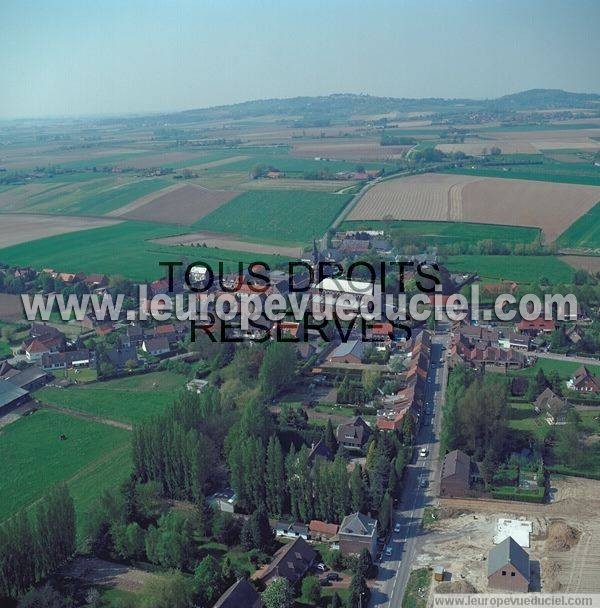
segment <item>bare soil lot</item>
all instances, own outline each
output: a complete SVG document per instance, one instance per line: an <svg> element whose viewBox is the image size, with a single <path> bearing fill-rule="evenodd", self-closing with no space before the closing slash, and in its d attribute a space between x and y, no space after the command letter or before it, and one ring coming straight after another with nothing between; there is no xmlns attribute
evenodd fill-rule
<svg viewBox="0 0 600 608"><path fill-rule="evenodd" d="M135 207L122 215L122 218L163 223L191 225L207 215L239 194L239 192L227 190L210 190L193 184L185 184L156 196L140 205Z"/></svg>
<svg viewBox="0 0 600 608"><path fill-rule="evenodd" d="M20 321L23 317L23 309L20 295L6 294L0 293L0 321L9 322L13 322Z"/></svg>
<svg viewBox="0 0 600 608"><path fill-rule="evenodd" d="M480 592L487 590L486 572L487 562L484 558L491 547L497 519L501 517L523 518L534 523L529 552L534 571L541 570L541 591L546 592L584 593L600 592L600 521L597 514L600 503L600 481L569 477L552 476L552 485L556 500L547 505L486 501L445 499L440 501L443 515L423 538L422 548L418 558L419 566L443 564L452 574L452 580L467 580ZM566 542L557 542L556 534L568 527L576 532L576 539L563 538ZM539 583L536 579L534 589L539 591Z"/></svg>
<svg viewBox="0 0 600 608"><path fill-rule="evenodd" d="M289 155L300 157L324 157L339 160L381 160L402 158L410 146L381 146L378 140L356 140L339 139L341 140L307 142L295 143L292 151Z"/></svg>
<svg viewBox="0 0 600 608"><path fill-rule="evenodd" d="M542 229L548 242L553 241L577 219L600 201L600 187L535 181L436 174L425 174L385 181L368 190L348 216L348 220L368 220L395 219L449 221L461 221L507 225L517 225L538 227Z"/></svg>
<svg viewBox="0 0 600 608"><path fill-rule="evenodd" d="M272 255L280 255L294 258L301 257L302 253L302 247L288 247L276 245L266 245L238 240L234 237L229 237L225 234L206 232L196 232L186 234L162 238L151 241L157 244L171 246L175 245L200 246L205 245L208 247L225 249L243 252Z"/></svg>
<svg viewBox="0 0 600 608"><path fill-rule="evenodd" d="M21 243L56 235L108 226L118 223L116 220L96 218L69 216L60 216L17 214L0 214L0 249Z"/></svg>
<svg viewBox="0 0 600 608"><path fill-rule="evenodd" d="M586 270L587 272L594 273L600 273L600 256L585 256L570 255L559 258L574 268Z"/></svg>

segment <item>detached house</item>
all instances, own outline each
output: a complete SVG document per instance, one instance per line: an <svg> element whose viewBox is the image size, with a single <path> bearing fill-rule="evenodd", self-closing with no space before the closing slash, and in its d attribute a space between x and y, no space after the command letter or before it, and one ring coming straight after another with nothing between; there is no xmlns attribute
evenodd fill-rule
<svg viewBox="0 0 600 608"><path fill-rule="evenodd" d="M170 345L168 339L164 337L154 338L144 340L142 344L142 350L153 356L158 356L170 353Z"/></svg>
<svg viewBox="0 0 600 608"><path fill-rule="evenodd" d="M364 548L368 549L372 557L375 558L377 545L377 520L358 512L345 517L340 526L338 531L339 547L343 555L360 554Z"/></svg>
<svg viewBox="0 0 600 608"><path fill-rule="evenodd" d="M576 370L573 375L567 383L568 387L573 390L586 393L595 393L600 392L600 382L596 376L592 375L588 368L586 366L582 366Z"/></svg>
<svg viewBox="0 0 600 608"><path fill-rule="evenodd" d="M310 569L314 563L316 558L316 553L308 543L303 538L297 538L294 541L285 545L276 552L272 561L264 571L259 571L257 577L266 585L275 578L280 577L285 578L293 585L297 583Z"/></svg>
<svg viewBox="0 0 600 608"><path fill-rule="evenodd" d="M550 388L546 388L538 397L534 403L536 412L543 414L548 425L560 425L565 424L570 405L566 398L562 398L556 395Z"/></svg>
<svg viewBox="0 0 600 608"><path fill-rule="evenodd" d="M440 489L440 496L462 497L467 495L471 489L472 485L480 478L479 469L476 463L472 462L471 458L465 453L460 450L455 450L446 454L442 467Z"/></svg>
<svg viewBox="0 0 600 608"><path fill-rule="evenodd" d="M525 593L528 592L531 578L529 554L510 536L499 544L495 546L490 550L488 558L488 586L493 589Z"/></svg>
<svg viewBox="0 0 600 608"><path fill-rule="evenodd" d="M371 435L371 428L360 415L349 422L338 426L337 431L337 438L339 445L348 450L362 450L368 441Z"/></svg>
<svg viewBox="0 0 600 608"><path fill-rule="evenodd" d="M212 607L215 608L262 608L263 604L260 596L252 585L245 579L240 579L228 588Z"/></svg>

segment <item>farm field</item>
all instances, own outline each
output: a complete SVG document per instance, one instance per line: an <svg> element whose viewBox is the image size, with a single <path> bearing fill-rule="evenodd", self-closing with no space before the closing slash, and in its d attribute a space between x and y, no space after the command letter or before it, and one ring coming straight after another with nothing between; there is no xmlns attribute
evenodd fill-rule
<svg viewBox="0 0 600 608"><path fill-rule="evenodd" d="M19 321L23 315L21 299L19 295L0 293L0 327L3 321L9 323Z"/></svg>
<svg viewBox="0 0 600 608"><path fill-rule="evenodd" d="M0 520L6 519L22 508L30 505L44 495L52 485L65 481L70 484L82 479L89 481L88 472L107 481L105 466L109 465L113 457L129 449L129 432L121 429L80 419L51 410L39 410L3 428L0 435ZM78 496L90 500L96 499L103 488L96 484L89 487ZM110 483L114 484L116 478L112 476ZM79 507L78 499L75 495L77 509ZM65 441L59 438L65 434Z"/></svg>
<svg viewBox="0 0 600 608"><path fill-rule="evenodd" d="M345 221L340 225L340 230L356 230L365 229L392 231L398 235L417 236L422 237L430 243L436 245L441 245L453 243L476 243L480 241L489 239L506 243L533 243L539 236L539 229L527 227L513 226L504 226L492 224L477 224L462 222L412 221L414 220L398 221L357 220L353 221Z"/></svg>
<svg viewBox="0 0 600 608"><path fill-rule="evenodd" d="M350 196L315 192L283 191L249 191L230 201L195 224L196 229L240 235L246 240L258 239L266 243L280 243L305 245L314 238L320 238L351 198Z"/></svg>
<svg viewBox="0 0 600 608"><path fill-rule="evenodd" d="M329 139L294 143L291 155L299 157L322 157L334 159L358 161L373 160L395 160L403 157L410 146L381 146L378 139L357 139L341 138L337 140Z"/></svg>
<svg viewBox="0 0 600 608"><path fill-rule="evenodd" d="M529 154L536 153L537 149L531 144L527 142L514 142L498 140L491 141L483 140L479 140L463 143L438 144L435 148L446 154L458 152L462 152L470 156L482 156L485 150L489 151L492 146L500 148L502 154Z"/></svg>
<svg viewBox="0 0 600 608"><path fill-rule="evenodd" d="M88 218L69 216L56 217L50 216L23 214L0 214L0 247L9 247L30 242L39 239L111 226L115 226L119 223L115 220L96 218Z"/></svg>
<svg viewBox="0 0 600 608"><path fill-rule="evenodd" d="M347 220L370 220L397 219L450 221L455 220L482 223L539 227L543 230L547 241L552 241L600 200L600 187L560 184L549 184L524 180L504 180L432 173L384 181L369 189L349 214Z"/></svg>
<svg viewBox="0 0 600 608"><path fill-rule="evenodd" d="M504 166L467 166L445 169L443 173L496 178L514 179L588 185L593 186L600 186L600 168L594 166L590 163L576 162L560 162L546 157L541 164L528 164ZM487 144L494 145L492 141Z"/></svg>
<svg viewBox="0 0 600 608"><path fill-rule="evenodd" d="M83 178L70 181L56 181L18 186L0 195L0 210L8 212L22 212L31 213L98 216L106 214L139 198L161 189L173 182L165 178L141 179L121 176L87 179Z"/></svg>
<svg viewBox="0 0 600 608"><path fill-rule="evenodd" d="M237 187L243 190L297 190L312 191L335 192L347 188L355 186L358 182L350 180L311 180L288 178L282 178L278 179L260 179L242 182Z"/></svg>
<svg viewBox="0 0 600 608"><path fill-rule="evenodd" d="M570 226L566 231L561 234L558 240L559 245L570 248L585 248L596 249L600 248L600 202L599 202Z"/></svg>
<svg viewBox="0 0 600 608"><path fill-rule="evenodd" d="M593 274L600 273L600 256L587 256L565 255L561 259L574 268L578 270L581 269Z"/></svg>
<svg viewBox="0 0 600 608"><path fill-rule="evenodd" d="M273 245L263 244L256 242L246 242L223 234L206 232L197 232L173 236L169 236L152 241L157 244L171 246L180 245L190 247L195 246L239 251L240 252L283 256L293 258L302 256L303 247L287 247L283 245ZM198 252L194 253L196 257L202 257L203 248Z"/></svg>
<svg viewBox="0 0 600 608"><path fill-rule="evenodd" d="M158 193L156 197L126 212L121 216L127 219L133 219L163 223L191 225L226 203L239 194L238 192L229 190L211 190L191 184L184 184L163 194Z"/></svg>
<svg viewBox="0 0 600 608"><path fill-rule="evenodd" d="M451 272L477 273L483 281L498 282L506 280L524 284L537 283L541 277L546 277L554 283L567 283L572 279L573 269L555 256L527 256L477 255L460 255L456 256L448 256L446 265Z"/></svg>
<svg viewBox="0 0 600 608"><path fill-rule="evenodd" d="M449 221L459 221L463 219L461 193L466 184L476 180L475 178L450 176L441 174L428 173L420 175L399 178L382 182L367 190L358 203L348 215L347 220L378 220L389 219Z"/></svg>
<svg viewBox="0 0 600 608"><path fill-rule="evenodd" d="M151 223L125 221L116 225L91 231L78 232L41 239L35 242L35 246L24 243L0 249L0 261L11 264L19 264L38 268L51 267L58 271L69 272L104 273L110 275L121 275L135 281L147 281L165 276L165 269L158 265L159 261L181 260L183 256L191 260L199 257L216 268L221 261L227 273L237 268L240 262L246 264L255 260L255 256L248 253L212 248L170 247L155 245L154 239L179 233L180 227ZM260 258L274 267L286 262L286 258L264 254Z"/></svg>
<svg viewBox="0 0 600 608"><path fill-rule="evenodd" d="M157 372L143 375L103 382L97 382L72 386L64 389L48 387L37 392L36 396L41 402L84 412L100 417L127 423L134 423L161 412L172 402L178 391L185 389L185 376L165 372Z"/></svg>

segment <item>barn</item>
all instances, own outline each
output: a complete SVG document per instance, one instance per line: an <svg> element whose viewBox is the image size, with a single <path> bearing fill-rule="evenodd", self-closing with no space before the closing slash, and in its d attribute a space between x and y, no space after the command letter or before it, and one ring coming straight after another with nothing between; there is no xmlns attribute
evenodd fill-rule
<svg viewBox="0 0 600 608"><path fill-rule="evenodd" d="M29 392L6 380L0 380L0 415L8 413L29 400Z"/></svg>

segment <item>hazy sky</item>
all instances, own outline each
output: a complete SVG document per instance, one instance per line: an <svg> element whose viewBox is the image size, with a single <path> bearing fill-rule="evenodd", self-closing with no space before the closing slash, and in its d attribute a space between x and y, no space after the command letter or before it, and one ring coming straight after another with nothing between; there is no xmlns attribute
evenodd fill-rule
<svg viewBox="0 0 600 608"><path fill-rule="evenodd" d="M600 1L514 0L497 1L351 0L208 1L68 0L0 0L0 118L172 110L202 107L263 98L350 92L403 97L492 97L529 88L559 88L582 92L600 92L600 35Z"/></svg>

